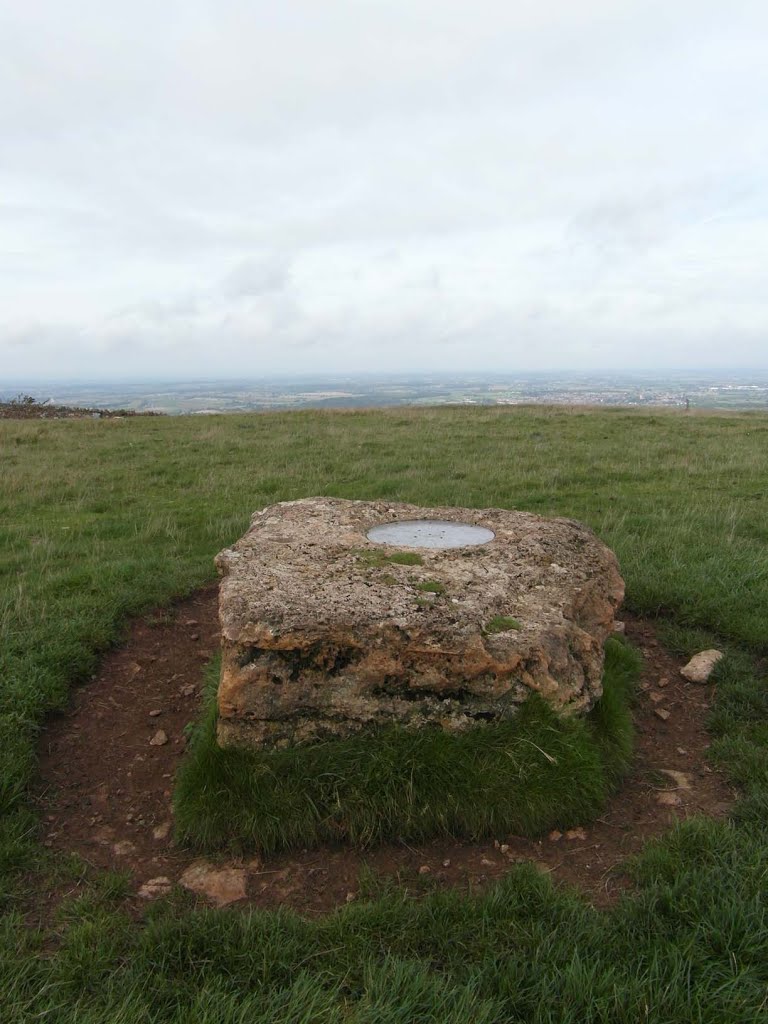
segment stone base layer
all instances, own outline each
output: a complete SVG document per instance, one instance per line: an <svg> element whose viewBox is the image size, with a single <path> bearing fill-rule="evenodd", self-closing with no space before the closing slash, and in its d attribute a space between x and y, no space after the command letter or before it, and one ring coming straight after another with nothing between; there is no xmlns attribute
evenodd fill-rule
<svg viewBox="0 0 768 1024"><path fill-rule="evenodd" d="M277 748L343 737L393 724L410 729L438 727L452 732L512 716L532 691L563 713L588 712L602 692L603 648L625 590L614 555L582 523L499 509L421 508L412 505L316 498L276 504L255 514L247 535L216 558L221 580L222 671L218 694L218 741L224 747ZM496 539L485 545L451 549L398 548L370 543L365 534L375 524L416 519L441 519L484 526L494 531Z"/></svg>

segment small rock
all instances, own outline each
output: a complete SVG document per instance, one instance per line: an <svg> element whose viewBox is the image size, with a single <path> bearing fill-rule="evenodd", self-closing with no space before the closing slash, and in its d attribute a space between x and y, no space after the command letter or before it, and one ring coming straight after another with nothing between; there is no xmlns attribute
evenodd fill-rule
<svg viewBox="0 0 768 1024"><path fill-rule="evenodd" d="M499 848L501 853L503 854L507 854L508 853L510 849L509 844L501 844Z"/></svg>
<svg viewBox="0 0 768 1024"><path fill-rule="evenodd" d="M669 685L670 681L668 677L662 677L657 680L657 686L661 688L665 688Z"/></svg>
<svg viewBox="0 0 768 1024"><path fill-rule="evenodd" d="M420 866L418 870L419 875L426 875L431 872L431 868L426 864Z"/></svg>
<svg viewBox="0 0 768 1024"><path fill-rule="evenodd" d="M114 827L104 825L95 831L93 835L93 841L102 846L109 845L111 844L114 838Z"/></svg>
<svg viewBox="0 0 768 1024"><path fill-rule="evenodd" d="M450 858L446 858L442 861L442 865L445 869L446 868L450 867L451 863L451 862Z"/></svg>
<svg viewBox="0 0 768 1024"><path fill-rule="evenodd" d="M681 755L685 755L687 754L687 750L686 749L681 747L677 747L676 749L677 753Z"/></svg>
<svg viewBox="0 0 768 1024"><path fill-rule="evenodd" d="M659 769L659 773L666 775L672 779L680 789L691 790L690 777L685 773L680 771L669 769Z"/></svg>
<svg viewBox="0 0 768 1024"><path fill-rule="evenodd" d="M480 861L481 865L486 866L493 866L494 862L487 858L483 857Z"/></svg>
<svg viewBox="0 0 768 1024"><path fill-rule="evenodd" d="M548 838L550 842L556 842L560 841L563 837L563 833L557 830L554 830L549 833Z"/></svg>
<svg viewBox="0 0 768 1024"><path fill-rule="evenodd" d="M655 691L650 691L649 696L650 700L654 703L659 703L665 699L663 694Z"/></svg>
<svg viewBox="0 0 768 1024"><path fill-rule="evenodd" d="M615 634L624 634L626 631L626 622L618 620L614 620L612 627L612 632Z"/></svg>
<svg viewBox="0 0 768 1024"><path fill-rule="evenodd" d="M198 641L199 639L199 633L193 633L191 634L190 635L190 639L193 641Z"/></svg>
<svg viewBox="0 0 768 1024"><path fill-rule="evenodd" d="M565 831L565 838L568 840L587 840L587 835L584 829L580 827Z"/></svg>
<svg viewBox="0 0 768 1024"><path fill-rule="evenodd" d="M715 666L723 658L723 653L715 649L710 649L701 652L692 657L690 661L680 670L680 674L689 681L696 683L706 683L708 680Z"/></svg>
<svg viewBox="0 0 768 1024"><path fill-rule="evenodd" d="M158 709L154 709L154 710L149 711L149 717L150 717L154 718L159 716L162 714L162 710Z"/></svg>
<svg viewBox="0 0 768 1024"><path fill-rule="evenodd" d="M172 825L172 821L167 821L160 824L153 829L153 838L156 840L162 840L167 838L170 832Z"/></svg>
<svg viewBox="0 0 768 1024"><path fill-rule="evenodd" d="M165 876L160 876L151 879L144 883L138 890L138 897L145 899L155 899L167 895L171 890L173 884L169 878Z"/></svg>
<svg viewBox="0 0 768 1024"><path fill-rule="evenodd" d="M657 794L656 800L658 804L665 806L676 806L681 803L681 799L676 792L665 791Z"/></svg>
<svg viewBox="0 0 768 1024"><path fill-rule="evenodd" d="M154 735L149 741L150 745L157 746L164 745L168 743L168 737L164 730L158 730Z"/></svg>
<svg viewBox="0 0 768 1024"><path fill-rule="evenodd" d="M663 721L667 721L670 717L670 713L667 709L656 708L654 711L655 715Z"/></svg>
<svg viewBox="0 0 768 1024"><path fill-rule="evenodd" d="M94 792L92 798L95 804L106 805L109 800L109 786L105 783L101 783Z"/></svg>
<svg viewBox="0 0 768 1024"><path fill-rule="evenodd" d="M182 875L179 881L183 887L199 895L204 896L220 907L225 906L244 898L246 894L246 873L243 869L227 868L218 869L205 861L196 861Z"/></svg>
<svg viewBox="0 0 768 1024"><path fill-rule="evenodd" d="M199 625L198 624L198 620L191 618L192 619L185 620L185 626L189 626L190 627Z"/></svg>
<svg viewBox="0 0 768 1024"><path fill-rule="evenodd" d="M181 695L186 696L192 696L196 693L197 687L194 685L184 685L180 690Z"/></svg>
<svg viewBox="0 0 768 1024"><path fill-rule="evenodd" d="M123 840L113 844L113 851L116 856L127 856L136 852L136 846L131 840Z"/></svg>
<svg viewBox="0 0 768 1024"><path fill-rule="evenodd" d="M347 903L350 903L356 900L356 893L350 891L349 893L348 891L345 898Z"/></svg>

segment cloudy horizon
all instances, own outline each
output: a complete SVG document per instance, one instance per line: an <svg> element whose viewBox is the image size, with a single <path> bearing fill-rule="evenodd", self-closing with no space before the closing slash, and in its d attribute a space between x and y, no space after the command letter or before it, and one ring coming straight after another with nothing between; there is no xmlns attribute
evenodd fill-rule
<svg viewBox="0 0 768 1024"><path fill-rule="evenodd" d="M768 366L768 130L768 9L754 2L587 0L582 4L437 0L297 0L285 6L260 2L113 3L0 0L0 378L195 378L326 373L761 368Z"/></svg>

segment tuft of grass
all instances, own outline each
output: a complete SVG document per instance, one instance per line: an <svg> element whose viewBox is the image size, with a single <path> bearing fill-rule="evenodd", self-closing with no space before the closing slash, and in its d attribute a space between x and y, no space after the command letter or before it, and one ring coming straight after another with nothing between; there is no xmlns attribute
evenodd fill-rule
<svg viewBox="0 0 768 1024"><path fill-rule="evenodd" d="M445 592L445 587L441 582L435 581L424 581L416 584L416 588L421 591L424 592L436 594L441 594Z"/></svg>
<svg viewBox="0 0 768 1024"><path fill-rule="evenodd" d="M387 727L369 735L279 751L220 750L216 742L216 668L209 672L205 711L178 774L174 800L177 840L201 849L257 849L265 853L339 840L364 847L388 839L422 840L439 834L475 838L511 831L527 835L588 820L599 812L614 783L628 762L631 749L631 723L628 708L629 693L639 665L634 651L613 639L607 645L603 698L587 719L559 717L539 696L533 693L512 720L483 725L455 735L439 729L413 731Z"/></svg>
<svg viewBox="0 0 768 1024"><path fill-rule="evenodd" d="M395 564L414 566L423 564L423 560L421 556L412 552L396 552L385 557L385 561Z"/></svg>
<svg viewBox="0 0 768 1024"><path fill-rule="evenodd" d="M487 634L491 634L522 629L522 625L516 618L508 616L496 615L486 623L484 629Z"/></svg>
<svg viewBox="0 0 768 1024"><path fill-rule="evenodd" d="M379 568L392 564L407 565L411 566L424 564L421 556L414 552L406 552L398 551L391 553L378 549L371 550L367 549L358 549L355 553L360 562L367 567Z"/></svg>

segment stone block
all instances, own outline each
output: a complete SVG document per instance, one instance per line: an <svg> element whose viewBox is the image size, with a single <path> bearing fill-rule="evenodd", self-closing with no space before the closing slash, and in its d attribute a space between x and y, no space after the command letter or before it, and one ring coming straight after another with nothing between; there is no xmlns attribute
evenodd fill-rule
<svg viewBox="0 0 768 1024"><path fill-rule="evenodd" d="M456 731L513 716L530 693L537 692L560 713L586 713L601 695L604 641L612 634L624 587L614 555L586 526L571 520L498 509L426 508L388 502L367 502L318 497L274 505L255 513L247 535L216 558L221 580L222 671L218 694L218 740L225 747L277 748L348 736L395 724L408 729L435 728ZM406 533L407 545L370 541L368 531L381 525L426 520L483 527L487 542L456 547L419 547L417 536Z"/></svg>

